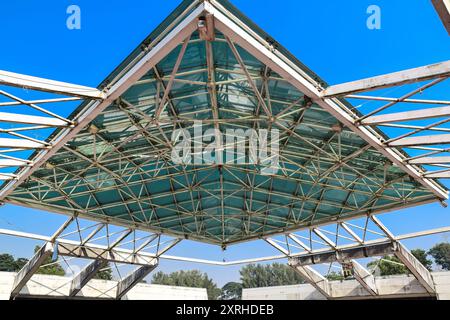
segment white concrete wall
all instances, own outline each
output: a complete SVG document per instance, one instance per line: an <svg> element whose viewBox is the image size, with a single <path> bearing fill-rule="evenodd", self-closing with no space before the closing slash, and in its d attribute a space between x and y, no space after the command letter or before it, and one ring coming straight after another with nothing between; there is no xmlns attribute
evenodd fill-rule
<svg viewBox="0 0 450 320"><path fill-rule="evenodd" d="M421 285L413 275L397 275L399 276L379 277L375 277L375 282L379 295L384 298L421 297L427 297L429 295L425 288ZM338 298L350 298L352 297L361 299L370 298L372 297L367 290L366 290L355 280L351 280L349 281L336 281L330 282L332 295Z"/></svg>
<svg viewBox="0 0 450 320"><path fill-rule="evenodd" d="M295 285L293 286L284 286L264 288L246 289L243 290L242 297L243 300L326 300L324 296L311 286L309 285Z"/></svg>
<svg viewBox="0 0 450 320"><path fill-rule="evenodd" d="M437 294L437 298L440 300L450 300L450 272L442 272L438 273L434 273L432 274Z"/></svg>
<svg viewBox="0 0 450 320"><path fill-rule="evenodd" d="M15 273L0 272L0 300L9 300L12 289L14 283L14 279Z"/></svg>
<svg viewBox="0 0 450 320"><path fill-rule="evenodd" d="M135 286L123 299L130 300L207 300L207 289L164 286L146 284L142 283ZM24 296L36 297L40 296L60 298L68 296L70 289L72 278L43 275L34 275L22 290L20 294ZM92 299L114 299L116 292L117 282L113 281L99 280L91 280L82 290L78 295L84 297ZM9 300L14 281L15 273L0 272L0 300Z"/></svg>
<svg viewBox="0 0 450 320"><path fill-rule="evenodd" d="M321 300L326 299L315 288L308 284L287 286L265 288L249 289L243 289L243 300ZM428 293L412 275L398 275L400 276L378 277L375 280L380 295L375 298L408 298L431 297ZM355 280L337 281L330 282L331 290L334 297L345 299L361 299L374 298ZM436 297L440 300L450 300L450 272L438 272L432 274L436 289Z"/></svg>

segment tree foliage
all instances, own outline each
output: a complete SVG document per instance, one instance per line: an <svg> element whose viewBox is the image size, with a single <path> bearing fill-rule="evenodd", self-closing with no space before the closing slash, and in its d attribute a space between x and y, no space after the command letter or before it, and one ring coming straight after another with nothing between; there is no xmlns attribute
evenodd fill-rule
<svg viewBox="0 0 450 320"><path fill-rule="evenodd" d="M406 274L410 273L408 269L397 257L393 256L384 256L381 260L377 261L373 261L368 264L367 267L372 270L373 270L375 267L381 276L397 275ZM432 270L432 261L427 258L427 251L420 249L415 249L410 252L430 271Z"/></svg>
<svg viewBox="0 0 450 320"><path fill-rule="evenodd" d="M340 273L338 273L334 271L330 272L326 277L328 280L333 281L341 281L345 280L345 277Z"/></svg>
<svg viewBox="0 0 450 320"><path fill-rule="evenodd" d="M243 287L241 283L233 282L229 282L222 288L222 292L220 298L220 300L241 300L242 298L242 293Z"/></svg>
<svg viewBox="0 0 450 320"><path fill-rule="evenodd" d="M441 243L436 245L427 253L432 256L435 261L435 263L445 270L450 270L450 243Z"/></svg>
<svg viewBox="0 0 450 320"><path fill-rule="evenodd" d="M94 279L105 280L113 280L112 271L110 264L108 263L106 267L101 269L94 277Z"/></svg>
<svg viewBox="0 0 450 320"><path fill-rule="evenodd" d="M28 262L29 260L25 258L19 258L15 261L16 271L20 271Z"/></svg>
<svg viewBox="0 0 450 320"><path fill-rule="evenodd" d="M267 265L256 264L247 265L240 270L241 279L243 288L250 288L267 287L302 284L304 281L302 277L290 267L284 264L276 263Z"/></svg>
<svg viewBox="0 0 450 320"><path fill-rule="evenodd" d="M29 260L25 258L21 258L15 259L12 255L8 254L0 254L0 271L13 272L17 272L21 270ZM59 263L55 263L50 256L42 263L43 267L38 269L37 273L41 274L54 275L64 276L65 272ZM40 250L40 246L36 246L34 251L35 253Z"/></svg>
<svg viewBox="0 0 450 320"><path fill-rule="evenodd" d="M407 274L408 270L398 258L394 256L384 256L382 259L368 263L367 267L371 270L376 269L375 273L381 276L398 275L403 274Z"/></svg>
<svg viewBox="0 0 450 320"><path fill-rule="evenodd" d="M28 261L27 259L21 258L20 258L16 260L12 255L8 254L1 254L0 257L0 271L5 272L18 272Z"/></svg>
<svg viewBox="0 0 450 320"><path fill-rule="evenodd" d="M52 259L52 257L48 257L48 258L44 260L41 267L38 269L37 273L40 274L50 275L63 276L65 275L65 271L61 266L59 263ZM42 247L36 246L34 252L38 252L41 248Z"/></svg>
<svg viewBox="0 0 450 320"><path fill-rule="evenodd" d="M152 284L166 285L171 286L189 287L196 288L206 288L208 293L209 300L217 300L222 292L213 281L213 280L208 277L208 275L197 270L191 270L189 271L180 271L167 274L161 271L153 275Z"/></svg>
<svg viewBox="0 0 450 320"><path fill-rule="evenodd" d="M421 262L423 266L425 266L428 271L431 271L432 269L433 262L427 258L427 253L425 250L421 249L416 249L411 251L411 253Z"/></svg>

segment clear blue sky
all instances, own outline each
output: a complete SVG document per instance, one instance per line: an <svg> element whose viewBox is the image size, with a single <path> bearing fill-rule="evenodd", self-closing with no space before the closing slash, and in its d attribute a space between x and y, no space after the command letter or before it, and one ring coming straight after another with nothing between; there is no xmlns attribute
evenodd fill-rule
<svg viewBox="0 0 450 320"><path fill-rule="evenodd" d="M232 0L234 4L326 81L333 84L443 61L450 59L450 45L449 38L429 0L354 0L340 1L330 0L314 1ZM23 0L3 2L0 6L0 36L2 43L0 50L0 69L91 86L97 86L178 4L180 0L111 0L105 1L73 0L43 1ZM449 210L436 205L429 205L383 216L383 220L397 233L405 233L436 227L450 225ZM0 209L0 228L9 228L47 234L51 233L65 218L36 211L7 205ZM170 253L215 259L237 259L249 257L249 252L256 252L260 255L277 253L263 243L258 242L230 248L225 254L215 247L186 243ZM238 280L238 268L215 268L183 263L163 262L160 268L165 271L196 268L206 271L220 284L233 280ZM10 252L17 256L31 257L34 245L32 241L0 237L0 252ZM66 25L66 9L71 3L81 7L81 30L67 30ZM370 30L366 27L367 7L374 4L381 8L382 20L381 30ZM428 248L436 242L447 240L444 234L405 242L408 247ZM448 99L449 85L433 92L436 98Z"/></svg>

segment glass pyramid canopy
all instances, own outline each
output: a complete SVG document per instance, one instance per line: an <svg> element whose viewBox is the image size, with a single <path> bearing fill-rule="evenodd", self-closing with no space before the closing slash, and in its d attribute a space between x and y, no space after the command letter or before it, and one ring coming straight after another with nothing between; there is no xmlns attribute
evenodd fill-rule
<svg viewBox="0 0 450 320"><path fill-rule="evenodd" d="M76 122L87 124L5 198L6 202L133 227L224 246L230 244L297 230L328 222L411 206L440 199L434 191L394 164L391 159L368 143L364 137L349 128L312 95L311 91L328 87L321 79L226 1L189 1L183 3L98 87L109 95L105 101L86 101L69 117ZM266 173L263 161L216 161L220 154L212 153L214 163L176 162L173 158L174 136L180 133L194 135L199 123L202 135L212 134L202 147L219 140L217 135L239 130L279 132L277 170ZM333 103L345 114L358 114L355 109L343 99L334 99ZM240 157L248 158L249 149L247 145ZM59 128L48 140L56 139L61 132ZM291 70L291 77L283 70Z"/></svg>

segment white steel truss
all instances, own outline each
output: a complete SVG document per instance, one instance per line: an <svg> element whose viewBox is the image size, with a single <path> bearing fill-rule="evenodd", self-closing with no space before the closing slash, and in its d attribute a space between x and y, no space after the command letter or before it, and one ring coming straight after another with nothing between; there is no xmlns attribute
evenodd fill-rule
<svg viewBox="0 0 450 320"><path fill-rule="evenodd" d="M0 229L0 235L32 239L43 241L44 245L17 275L11 295L12 299L18 297L21 290L42 265L49 256L87 259L93 261L72 278L69 297L75 297L107 263L138 266L136 270L117 283L116 298L121 298L138 283L157 267L160 259L188 262L223 267L277 260L285 260L309 282L325 296L332 300L333 296L327 276L316 271L312 266L340 264L349 277L354 277L370 295L378 295L374 280L373 272L363 267L357 260L362 258L379 257L392 254L397 256L431 295L435 295L434 286L430 274L400 242L408 239L450 232L450 227L447 227L401 235L393 235L375 215L362 219L343 221L293 233L262 239L283 254L276 256L269 256L233 261L216 261L194 258L167 255L167 252L179 243L181 239L89 221L75 217L69 219L51 236L46 236L4 229Z"/></svg>
<svg viewBox="0 0 450 320"><path fill-rule="evenodd" d="M25 88L31 88L43 91L57 93L63 93L78 96L88 97L97 99L87 103L83 111L78 114L76 119L67 122L73 124L65 130L60 131L58 135L52 139L51 147L41 151L33 158L33 165L23 168L18 175L0 175L5 180L13 180L1 189L0 194L0 199L3 199L36 170L58 150L86 126L91 121L107 107L112 103L133 84L141 78L161 60L166 55L171 51L184 39L196 29L198 16L202 13L204 8L201 5L191 13L177 26L167 34L165 34L163 39L156 39L148 46L146 54L140 57L139 61L133 63L128 72L121 74L119 79L112 86L107 88L101 92L95 89L72 85L65 84L58 82L4 72L0 73L3 84ZM10 96L15 100L24 104L27 102L15 97ZM36 141L34 147L40 146ZM32 107L35 104L27 104ZM1 90L0 94L4 94ZM13 151L17 151L16 147Z"/></svg>
<svg viewBox="0 0 450 320"><path fill-rule="evenodd" d="M57 128L64 128L69 131L76 126L76 121L62 116L41 105L61 106L66 103L87 100L100 100L104 98L103 92L97 89L35 77L8 72L0 70L0 85L7 88L0 90L0 97L8 100L0 102L0 106L11 110L20 109L26 109L28 113L6 112L0 112L0 133L4 135L0 140L0 167L3 171L0 175L0 180L11 180L11 183L16 183L23 173L36 167L36 158L30 156L30 152L50 152L53 148L56 141L48 139L48 134L44 133L45 130L53 130ZM11 87L20 88L23 95L32 93L37 94L44 92L53 94L55 97L36 100L26 100L19 97L15 92L21 91Z"/></svg>
<svg viewBox="0 0 450 320"><path fill-rule="evenodd" d="M442 63L326 88L293 65L283 54L267 44L267 40L260 37L219 3L214 1L194 3L187 10L196 9L188 14L180 16L178 25L155 40L128 68L100 93L92 94L92 90L72 85L64 92L97 99L88 102L75 119L47 119L23 117L20 121L42 126L51 124L56 127L67 123L67 127L49 141L9 139L0 139L0 145L6 148L14 144L14 150L37 149L35 156L29 159L4 159L0 167L20 165L20 171L12 173L0 173L0 178L10 180L0 191L0 198L15 204L25 204L12 197L7 198L19 185L25 181L54 154L61 149L90 163L90 167L98 167L102 174L125 177L134 172L128 169L118 174L110 171L104 166L69 147L67 143L74 137L108 106L117 101L121 94L134 84L140 82L143 75L150 70L166 55L182 43L175 66L171 74L163 76L160 83L164 92L158 106L155 119L149 119L152 125L156 123L160 132L162 127L179 126L181 120L176 117L170 121L161 115L168 109L174 109L168 96L174 83L182 80L178 67L194 31L201 29L207 32L215 28L225 35L225 40L242 69L242 76L247 79L267 119L271 118L270 106L273 102L270 97L262 97L253 80L257 75L249 73L236 49L237 45L245 49L265 64L267 69L275 71L284 79L306 94L309 98L342 122L336 129L336 137L345 125L369 143L368 148L372 147L378 150L397 166L435 194L439 201L447 200L447 191L434 179L450 177L450 173L444 158L430 156L447 150L428 147L429 143L448 143L448 136L434 135L432 139L413 136L428 130L442 130L434 124L419 128L409 126L414 131L392 139L385 139L375 127L394 125L408 127L398 123L407 119L422 119L446 115L448 111L446 105L432 112L424 111L405 111L409 114L395 113L389 116L380 116L375 114L402 102L425 103L425 99L412 101L411 96L444 81L449 76L449 62ZM361 116L346 106L337 96L356 97L353 93L424 80L432 81L402 98L372 97L379 100L394 100L374 112ZM324 157L326 153L335 164L319 178L335 179L333 172L344 166L367 149L363 148L348 156L337 159L331 152L318 152L318 156ZM47 91L62 92L63 83L55 90L56 84L38 86L39 81L34 78L16 76L20 81L5 80L5 84L26 86ZM148 136L151 143L161 153L155 154L169 169L168 160L161 155L170 153L171 144L164 141L153 142L156 137L149 129L143 127L141 132ZM120 108L129 115L132 122L135 115L145 116L137 107L123 99L119 99ZM69 199L72 194L65 195L63 191L60 195L73 205L68 211L86 216L90 214ZM254 189L251 182L251 171L238 167L249 179L235 185L245 191L249 186ZM420 156L415 155L411 157L402 152L403 147L433 151ZM301 138L294 130L275 121L276 125L289 137ZM121 154L117 146L112 146L113 150L108 155L114 153L124 160L130 157ZM221 83L209 76L209 89ZM39 202L31 198L26 205L38 208ZM185 172L196 174L208 168L201 167ZM92 127L89 131L101 139L98 128ZM334 206L321 197L317 202L317 210L320 203ZM185 185L192 198L196 190L191 186ZM131 183L126 178L120 178L129 190ZM289 108L301 107L308 108L306 100L304 106L294 103ZM220 122L216 115L211 120L216 127ZM438 171L428 172L428 166L439 167ZM20 118L13 115L3 115L4 119ZM342 189L354 185L350 182L342 184ZM428 100L428 104L447 102ZM81 185L89 187L89 183L80 180ZM65 208L56 207L51 209L60 212ZM376 197L384 197L381 188ZM273 178L290 178L284 174ZM213 90L209 93L213 97L218 93ZM380 212L390 208L375 208ZM214 112L214 98L210 104ZM33 105L37 102L27 101L28 105ZM133 221L137 225L141 226L141 221ZM173 191L158 197L169 196ZM133 136L122 143L129 143ZM151 198L145 198L145 202L151 202ZM359 209L352 207L357 215ZM71 172L64 172L68 178ZM183 208L177 201L177 208ZM225 165L223 170L230 171ZM61 188L52 184L52 188Z"/></svg>
<svg viewBox="0 0 450 320"><path fill-rule="evenodd" d="M271 110L272 97L263 97L253 79L268 77L267 71L271 69L305 95L304 101L295 102L284 112L289 113L292 108L309 109L314 102L340 121L333 129L337 137L345 126L363 139L369 146L337 160L331 153L326 153L335 163L320 179L327 177L363 152L372 147L388 158L395 165L435 195L438 200L444 202L448 197L447 190L435 180L450 177L450 131L445 125L450 123L449 99L417 99L413 96L438 85L445 84L450 75L450 61L328 87L311 78L274 46L246 25L216 0L193 2L171 28L154 41L108 85L102 90L0 71L0 84L7 86L65 95L61 98L24 100L9 92L0 91L10 101L0 102L0 106L26 106L47 116L0 112L0 121L32 127L0 128L1 132L12 137L0 139L0 168L19 168L15 172L0 172L0 179L7 181L0 193L0 200L4 200L59 150L63 150L120 181L130 190L129 167L120 173L114 172L69 146L68 142L87 127L95 137L100 129L88 124L111 104L117 103L122 111L129 115L129 119L149 141L156 153L144 156L161 158L165 166L170 167L170 163L162 156L173 147L169 142L156 139L147 128L153 125L167 138L163 128L176 128L184 121L178 118L169 93L174 84L189 81L180 79L179 67L194 32L199 30L202 40L213 41L214 28L220 31L241 68L240 75L249 84L264 115L254 121L269 120L285 132L287 139L297 135L295 129L302 117L290 128L274 120ZM61 191L61 197L73 205L71 209L54 207L55 211L73 214L72 218L52 237L0 230L0 234L19 236L45 241L46 245L17 276L12 296L16 296L45 258L52 254L96 260L73 279L72 295L76 295L105 261L138 265L140 269L119 283L117 296L122 297L128 290L156 267L160 258L226 266L288 258L291 264L326 295L332 298L324 279L309 267L318 262L351 264L356 279L372 294L377 294L371 274L350 257L396 254L431 294L433 289L427 272L423 270L398 241L424 235L448 232L449 227L407 235L395 236L372 214L361 215L363 208L353 208L354 215L346 219L337 218L332 224L318 224L299 230L274 231L274 236L262 238L283 255L230 262L220 262L169 256L164 254L181 240L181 235L176 235L165 247L161 245L162 232L150 232L143 238L136 235L145 222L133 220L133 227L128 226L118 233L110 233L108 223L101 221L87 228L91 233L83 236L85 229L78 226L78 215L88 217L90 212L73 201L71 195ZM120 96L144 77L152 69L157 75L158 88L164 92L148 127L143 127L132 119L138 113L145 118L141 111ZM207 50L208 93L211 97L212 123L217 127L221 121L217 115L217 86L222 82L214 77L213 52L207 42ZM73 119L62 117L38 105L81 100L85 100L82 111ZM359 93L406 85L421 82L419 87L399 97L367 96ZM156 64L181 44L181 49L172 72L168 75L159 76ZM249 71L236 46L246 50L266 66L266 73L257 75ZM343 98L386 103L363 115L359 114L345 102ZM64 128L50 139L38 139L25 135L24 131L45 129ZM172 196L178 211L188 216L195 216L199 212L185 212L177 198L173 180L170 176L170 190L157 196L162 197ZM249 193L251 201L256 188L248 170L241 168L248 181L233 183ZM409 105L434 105L439 107L416 110L403 109L387 114L382 113L404 104ZM224 214L223 172L229 169L226 165L220 168L220 206L211 209L219 209ZM132 196L122 202L126 206L132 201L148 203L153 210L157 206L149 198ZM400 136L389 137L381 131L381 127L404 129ZM36 150L32 158L15 157L16 152ZM264 209L254 213L246 201L246 214L265 216ZM41 209L40 199L30 199L26 205ZM315 216L321 203L329 204L322 193L316 202ZM354 224L349 220L357 216L366 218L364 225ZM77 230L65 236L61 233L75 222ZM192 196L196 190L194 185L182 185ZM95 243L100 232L107 232L102 238L107 244ZM417 120L431 120L423 125L404 123ZM354 182L345 181L341 189L353 188ZM110 153L126 158L115 146ZM188 172L196 175L206 168L198 168ZM372 197L381 197L385 184ZM174 116L169 121L165 114L169 109ZM169 217L164 223L170 223L180 217ZM9 203L25 204L11 197ZM146 250L156 243L156 251L150 252ZM59 184L50 184L51 188L59 190ZM207 189L212 199L219 197ZM98 210L107 209L105 205L98 204ZM374 224L378 231L368 228L370 223ZM306 200L297 196L287 200ZM80 236L77 240L66 238L74 235ZM305 141L317 149L322 150L310 141ZM345 203L335 210L344 210ZM134 136L121 143L133 141ZM270 195L277 193L271 188ZM289 202L284 207L293 207ZM383 211L390 208L375 208ZM405 196L405 207L409 204ZM415 155L408 155L411 149ZM430 202L429 197L422 202Z"/></svg>
<svg viewBox="0 0 450 320"><path fill-rule="evenodd" d="M94 276L109 263L140 266L137 270L118 283L116 298L120 299L135 285L141 281L158 266L159 258L181 241L181 239L166 237L160 234L143 233L133 229L120 228L105 224L90 222L74 217L69 219L50 237L14 232L10 233L4 229L1 233L45 241L42 247L17 275L14 284L11 294L11 298L16 298L21 290L49 257L56 256L94 260L72 278L69 297L75 297Z"/></svg>

